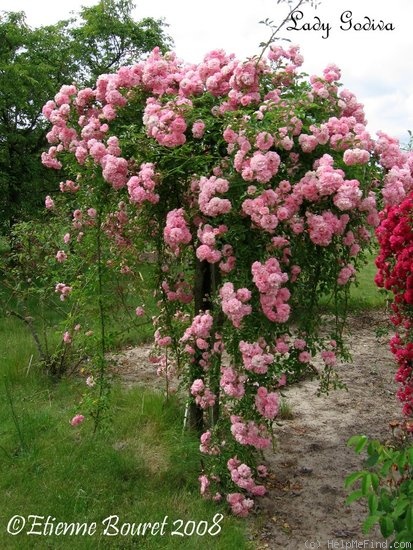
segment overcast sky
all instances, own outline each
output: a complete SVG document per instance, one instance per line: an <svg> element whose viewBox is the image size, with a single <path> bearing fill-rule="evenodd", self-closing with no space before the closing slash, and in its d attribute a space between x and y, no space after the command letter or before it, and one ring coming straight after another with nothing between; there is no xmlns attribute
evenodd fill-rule
<svg viewBox="0 0 413 550"><path fill-rule="evenodd" d="M309 6L301 7L303 18L296 22L297 30L285 30L281 35L300 45L305 59L304 70L310 74L320 74L327 64L333 62L341 68L343 85L355 93L357 97L365 106L369 129L373 134L379 129L398 137L403 143L408 141L407 129L413 130L413 63L412 59L413 43L413 0L323 0L315 11ZM271 31L258 22L269 17L275 22L283 20L288 8L284 4L277 5L277 0L208 0L201 2L190 0L135 0L137 5L134 13L135 19L150 16L164 19L169 25L168 31L174 40L176 53L185 61L200 62L205 53L212 49L222 48L242 59L259 53L259 43L268 39ZM51 24L68 17L71 11L77 12L82 5L88 6L96 4L98 0L67 0L61 3L54 0L0 0L0 10L26 11L28 25L35 26ZM354 30L357 23L368 26L393 26L395 30ZM317 31L319 20L323 27Z"/></svg>

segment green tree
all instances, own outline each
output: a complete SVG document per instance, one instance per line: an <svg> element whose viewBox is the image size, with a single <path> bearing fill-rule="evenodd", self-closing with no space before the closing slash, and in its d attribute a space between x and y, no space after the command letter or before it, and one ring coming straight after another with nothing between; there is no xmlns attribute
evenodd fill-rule
<svg viewBox="0 0 413 550"><path fill-rule="evenodd" d="M154 47L160 46L163 51L172 45L169 38L164 34L162 22L151 18L145 18L138 22L133 21L131 13L135 6L132 0L103 0L98 4L91 7L83 7L79 15L79 20L75 20L71 30L71 35L73 40L72 49L79 61L76 80L85 83L94 83L99 75L115 71L121 66L133 64L144 52L151 51Z"/></svg>
<svg viewBox="0 0 413 550"><path fill-rule="evenodd" d="M45 170L40 162L40 155L46 146L47 124L41 113L42 107L61 85L73 82L83 86L96 79L97 74L116 71L120 66L136 60L157 45L163 50L170 48L171 41L164 31L164 22L148 18L136 23L131 16L134 5L131 0L101 0L97 5L83 8L77 16L51 25L33 29L27 25L24 12L0 12L0 232L7 232L9 227L19 220L33 216L42 204L46 194L58 185L57 174Z"/></svg>

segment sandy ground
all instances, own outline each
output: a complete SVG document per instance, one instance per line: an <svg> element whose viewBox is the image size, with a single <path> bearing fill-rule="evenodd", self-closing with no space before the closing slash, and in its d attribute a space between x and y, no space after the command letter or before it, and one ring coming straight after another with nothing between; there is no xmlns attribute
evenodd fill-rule
<svg viewBox="0 0 413 550"><path fill-rule="evenodd" d="M332 391L329 396L317 397L318 382L308 380L286 390L285 394L292 411L292 419L282 421L276 429L277 447L275 451L267 451L265 457L271 473L268 495L258 500L255 515L249 521L250 538L256 548L296 550L311 548L385 548L385 542L377 529L366 535L362 534L361 525L366 516L366 507L363 503L344 504L348 494L343 484L346 475L362 468L362 458L345 444L352 435L361 434L382 440L390 439L391 434L388 424L390 420L400 418L400 407L394 395L396 387L393 381L395 367L388 346L388 336L377 337L376 330L387 326L385 313L363 314L350 320L347 337L353 360L339 367L340 374L348 389ZM138 383L164 392L165 386L154 374L154 367L148 363L149 345L127 350L117 358L117 370L127 386Z"/></svg>
<svg viewBox="0 0 413 550"><path fill-rule="evenodd" d="M329 396L316 397L318 385L316 381L306 381L288 390L286 396L292 408L293 418L282 422L278 429L278 446L276 453L270 452L265 455L273 476L268 494L261 499L259 525L252 535L254 540L258 540L257 548L279 549L334 548L385 548L385 541L377 529L366 535L362 533L361 525L366 516L366 507L363 503L344 504L348 493L344 488L343 481L347 475L362 468L362 458L345 444L352 435L362 434L385 441L391 438L388 420L400 418L400 407L394 395L396 385L393 381L395 366L388 348L388 336L378 338L375 330L387 326L385 315L363 315L350 320L350 332L347 336L352 355L352 362L341 365L340 374L348 389L332 391Z"/></svg>

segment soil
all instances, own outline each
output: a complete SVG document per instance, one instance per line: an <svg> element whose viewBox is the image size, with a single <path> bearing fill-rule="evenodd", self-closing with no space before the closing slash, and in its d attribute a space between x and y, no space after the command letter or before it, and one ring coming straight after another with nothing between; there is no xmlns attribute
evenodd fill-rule
<svg viewBox="0 0 413 550"><path fill-rule="evenodd" d="M264 455L271 474L267 496L257 500L256 510L249 523L249 537L256 549L278 549L295 550L311 548L387 548L378 528L364 535L360 526L367 515L365 503L357 502L350 505L344 504L349 492L343 487L346 475L363 468L363 456L356 455L352 448L347 447L347 441L352 435L361 434L383 441L391 439L390 420L400 418L400 406L395 397L396 386L394 379L395 365L388 347L388 335L377 336L381 329L388 327L385 312L368 312L351 318L346 337L353 359L339 367L340 376L348 388L333 391L327 396L317 396L318 384L317 380L307 380L287 389L285 393L293 418L280 421L276 429L277 447ZM154 374L154 368L147 359L150 349L150 345L126 350L118 359L118 369L126 386L138 383L164 392L165 386Z"/></svg>

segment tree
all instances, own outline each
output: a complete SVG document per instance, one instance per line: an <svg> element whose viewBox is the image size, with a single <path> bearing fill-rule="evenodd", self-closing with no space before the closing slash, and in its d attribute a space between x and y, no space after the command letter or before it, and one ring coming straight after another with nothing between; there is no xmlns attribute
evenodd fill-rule
<svg viewBox="0 0 413 550"><path fill-rule="evenodd" d="M79 15L80 21L75 20L71 30L73 40L72 49L79 61L76 82L93 83L100 74L116 71L119 67L132 64L141 56L142 52L148 52L157 46L170 45L170 39L164 34L162 21L146 18L136 23L131 16L134 5L131 0L103 0L98 4L91 7L83 7Z"/></svg>
<svg viewBox="0 0 413 550"><path fill-rule="evenodd" d="M39 156L46 143L45 135L46 123L41 113L41 108L47 98L63 80L70 79L76 67L71 62L67 46L63 47L64 24L32 30L28 27L23 13L6 13L0 19L0 186L2 199L0 205L0 224L3 230L17 221L23 214L23 210L30 211L40 201L44 192L55 180L54 174L50 175L40 166Z"/></svg>
<svg viewBox="0 0 413 550"><path fill-rule="evenodd" d="M46 144L47 122L42 115L42 107L61 85L70 82L86 85L103 72L116 70L120 66L136 60L157 45L164 51L170 44L170 38L164 33L162 21L148 18L136 23L130 15L134 6L130 0L102 0L98 5L81 9L77 17L48 26L33 29L28 26L23 12L1 12L0 17L0 188L1 192L0 211L0 231L4 232L18 220L32 215L42 203L47 192L57 186L57 179L40 165L40 155Z"/></svg>

